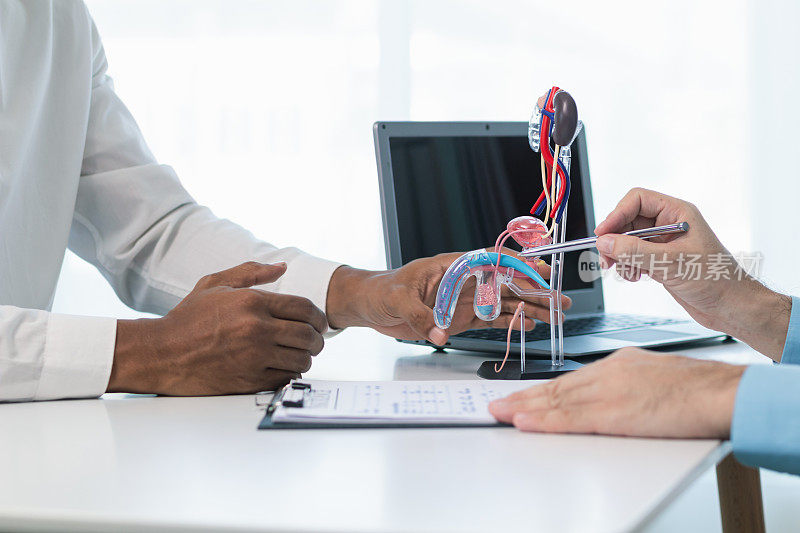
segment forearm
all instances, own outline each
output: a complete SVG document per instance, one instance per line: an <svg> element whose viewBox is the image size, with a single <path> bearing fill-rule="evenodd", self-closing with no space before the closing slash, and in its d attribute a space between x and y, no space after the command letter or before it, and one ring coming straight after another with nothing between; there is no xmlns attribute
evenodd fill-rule
<svg viewBox="0 0 800 533"><path fill-rule="evenodd" d="M719 329L744 342L775 361L780 362L787 335L792 307L791 297L770 290L755 279L744 280L736 292L729 291L722 302Z"/></svg>

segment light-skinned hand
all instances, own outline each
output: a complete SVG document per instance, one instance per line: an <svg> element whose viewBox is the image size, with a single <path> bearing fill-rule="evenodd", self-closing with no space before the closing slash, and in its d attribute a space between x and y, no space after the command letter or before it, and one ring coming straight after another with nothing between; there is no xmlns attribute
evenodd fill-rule
<svg viewBox="0 0 800 533"><path fill-rule="evenodd" d="M659 354L636 348L624 348L605 358L553 380L532 387L491 403L488 410L500 421L511 424L524 431L563 433L590 433L627 436L726 439L729 435L737 388L745 367L716 362L702 361L675 355Z"/></svg>
<svg viewBox="0 0 800 533"><path fill-rule="evenodd" d="M621 276L629 281L638 281L643 273L662 284L669 293L697 322L711 329L725 332L746 342L754 348L776 360L780 358L785 339L791 307L791 299L772 291L741 269L731 254L724 247L696 207L691 203L647 189L636 188L628 192L615 208L595 230L602 265L607 268L615 265ZM669 224L688 221L689 229L688 233L660 236L649 241L619 234L632 230Z"/></svg>

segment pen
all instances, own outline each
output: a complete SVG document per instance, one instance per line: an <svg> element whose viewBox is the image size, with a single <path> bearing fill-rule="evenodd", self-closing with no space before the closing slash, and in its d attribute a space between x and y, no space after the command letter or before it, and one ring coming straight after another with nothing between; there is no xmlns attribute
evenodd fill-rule
<svg viewBox="0 0 800 533"><path fill-rule="evenodd" d="M546 245L525 250L518 254L523 257L528 257L587 249L595 247L596 243L598 237L594 236L561 243ZM648 239L653 237L662 235L687 232L689 228L689 224L686 221L672 224L630 231L623 234L624 235L634 236L643 239Z"/></svg>

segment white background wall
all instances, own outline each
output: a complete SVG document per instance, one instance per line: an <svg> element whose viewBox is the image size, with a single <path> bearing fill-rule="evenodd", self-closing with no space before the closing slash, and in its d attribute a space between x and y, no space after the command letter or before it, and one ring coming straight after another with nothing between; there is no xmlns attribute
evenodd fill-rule
<svg viewBox="0 0 800 533"><path fill-rule="evenodd" d="M587 127L597 217L602 218L630 186L645 186L686 198L698 205L731 251L762 251L767 281L784 290L800 290L791 217L800 196L800 182L795 162L800 86L800 6L791 1L759 0L643 2L631 1L562 0L558 2L421 0L411 1L87 0L104 40L118 92L131 109L158 159L173 166L195 198L275 244L299 246L313 253L368 268L384 267L377 182L370 126L374 120L527 120L536 97L555 83L573 93ZM124 317L138 315L123 306L92 268L70 254L65 262L54 311ZM667 511L651 530L719 529L713 474L707 475ZM680 310L652 281L635 285L606 282L609 309L679 315ZM768 526L775 532L800 527L791 502L800 497L799 478L764 473Z"/></svg>
<svg viewBox="0 0 800 533"><path fill-rule="evenodd" d="M386 1L90 0L88 4L103 37L118 92L133 112L157 158L175 167L189 191L221 216L231 218L272 243L297 245L312 253L373 269L385 266L371 125L376 120L527 120L536 97L555 83L574 94L587 127L597 217L603 217L629 188L638 184L687 198L698 203L731 250L751 250L754 219L749 209L751 141L747 123L751 41L746 0L732 0L721 10L716 3L681 1L664 3L569 0L556 3L520 1ZM55 304L57 312L132 316L90 268L72 255L66 261ZM633 298L648 302L646 312L677 315L682 311L650 281L635 287L619 282L608 282L607 299L610 310L627 310Z"/></svg>

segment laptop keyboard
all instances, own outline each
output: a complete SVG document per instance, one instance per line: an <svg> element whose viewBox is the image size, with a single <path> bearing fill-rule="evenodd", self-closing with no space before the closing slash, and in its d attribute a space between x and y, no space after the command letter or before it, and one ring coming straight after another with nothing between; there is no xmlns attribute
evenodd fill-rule
<svg viewBox="0 0 800 533"><path fill-rule="evenodd" d="M668 324L684 322L685 320L622 314L605 314L589 317L567 318L564 322L564 337L601 333L650 326L658 326ZM507 330L492 328L489 329L470 330L453 336L455 337L499 341L506 342ZM537 322L537 327L532 331L526 332L526 342L550 339L550 329L548 324ZM519 331L512 331L511 341L517 343L521 340Z"/></svg>

